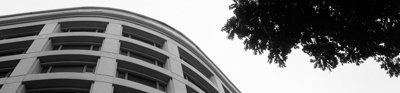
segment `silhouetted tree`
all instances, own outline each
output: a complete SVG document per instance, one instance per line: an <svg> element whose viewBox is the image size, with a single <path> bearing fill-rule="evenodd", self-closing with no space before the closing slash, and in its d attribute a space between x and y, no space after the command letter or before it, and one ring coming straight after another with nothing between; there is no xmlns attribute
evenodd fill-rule
<svg viewBox="0 0 400 93"><path fill-rule="evenodd" d="M228 33L228 38L232 39L236 37L242 40L245 46L245 50L253 50L255 55L264 53L265 49L269 51L268 60L269 63L277 63L279 67L285 67L285 62L289 53L294 49L302 48L302 51L311 56L310 62L314 63L314 68L319 68L323 70L330 70L336 68L338 64L349 63L354 63L358 65L362 63L368 58L373 57L376 61L381 63L381 68L387 71L388 75L398 77L400 72L400 59L398 56L400 52L400 0L232 0L235 2L228 7L234 10L234 16L230 18L221 30Z"/></svg>

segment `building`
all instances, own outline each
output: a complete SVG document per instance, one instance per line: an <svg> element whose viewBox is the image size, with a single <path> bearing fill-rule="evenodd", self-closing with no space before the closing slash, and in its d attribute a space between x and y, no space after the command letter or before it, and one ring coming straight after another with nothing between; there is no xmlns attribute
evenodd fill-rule
<svg viewBox="0 0 400 93"><path fill-rule="evenodd" d="M123 10L99 7L80 7L76 8L71 8L27 13L4 16L0 16L0 93L241 93L207 56L191 41L181 33L166 24L151 18L138 14Z"/></svg>

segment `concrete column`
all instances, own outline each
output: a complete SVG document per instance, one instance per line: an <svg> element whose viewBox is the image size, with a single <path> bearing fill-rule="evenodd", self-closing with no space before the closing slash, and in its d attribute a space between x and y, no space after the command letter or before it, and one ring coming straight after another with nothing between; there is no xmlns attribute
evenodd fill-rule
<svg viewBox="0 0 400 93"><path fill-rule="evenodd" d="M179 52L178 47L179 46L175 45L176 44L171 41L166 41L164 45L164 48L163 49L176 56L179 57Z"/></svg>
<svg viewBox="0 0 400 93"><path fill-rule="evenodd" d="M112 84L104 82L94 82L92 86L92 88L90 92L91 93L113 93L113 88Z"/></svg>
<svg viewBox="0 0 400 93"><path fill-rule="evenodd" d="M119 52L120 43L119 40L116 39L106 38L103 40L102 48L101 46L101 51L114 53L118 54Z"/></svg>
<svg viewBox="0 0 400 93"><path fill-rule="evenodd" d="M171 58L169 58L166 63L167 63L167 64L166 68L175 74L177 74L179 76L184 77L183 74L182 66L180 62L177 61L177 59Z"/></svg>
<svg viewBox="0 0 400 93"><path fill-rule="evenodd" d="M223 87L221 80L217 77L215 76L211 76L210 79L216 86L220 92L221 93L225 93Z"/></svg>
<svg viewBox="0 0 400 93"><path fill-rule="evenodd" d="M24 85L22 85L18 88L16 93L26 93L26 90Z"/></svg>
<svg viewBox="0 0 400 93"><path fill-rule="evenodd" d="M17 65L14 69L10 76L11 77L23 75L29 74L29 70L30 72L32 67L35 67L33 66L37 58L36 57L34 58L29 58L21 59Z"/></svg>
<svg viewBox="0 0 400 93"><path fill-rule="evenodd" d="M183 73L182 66L180 62L177 60L181 60L176 58L179 58L179 53L178 46L173 43L175 42L171 41L167 41L164 46L164 49L175 56L176 57L171 57L167 60L166 64L167 64L166 68L172 72L178 75L179 76L183 77Z"/></svg>
<svg viewBox="0 0 400 93"><path fill-rule="evenodd" d="M121 36L122 34L122 26L119 24L111 23L110 22L107 26L105 33L116 35Z"/></svg>
<svg viewBox="0 0 400 93"><path fill-rule="evenodd" d="M111 76L115 76L116 74L116 68L117 70L116 66L117 67L116 59L114 59L106 57L101 57L98 62L97 65L96 70L96 74Z"/></svg>
<svg viewBox="0 0 400 93"><path fill-rule="evenodd" d="M44 26L39 34L40 35L53 33L57 27L58 23L49 23Z"/></svg>
<svg viewBox="0 0 400 93"><path fill-rule="evenodd" d="M16 82L18 83L12 83L4 84L0 90L0 93L20 93L24 91L25 90L23 84L22 86L21 82Z"/></svg>
<svg viewBox="0 0 400 93"><path fill-rule="evenodd" d="M46 47L47 49L47 43L49 43L49 39L48 38L45 38L41 39L36 39L34 40L29 48L26 53L40 52L41 51L45 49Z"/></svg>
<svg viewBox="0 0 400 93"><path fill-rule="evenodd" d="M186 86L185 84L180 81L179 81L176 79L171 79L168 85L168 89L167 93L187 93Z"/></svg>

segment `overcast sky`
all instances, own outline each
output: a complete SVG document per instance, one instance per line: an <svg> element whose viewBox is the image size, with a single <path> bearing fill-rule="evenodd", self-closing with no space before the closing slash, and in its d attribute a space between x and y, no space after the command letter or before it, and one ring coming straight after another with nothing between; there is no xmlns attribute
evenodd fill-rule
<svg viewBox="0 0 400 93"><path fill-rule="evenodd" d="M220 31L221 27L225 24L227 19L234 14L227 8L232 3L232 0L9 0L0 2L0 15L5 15L28 12L65 8L83 6L98 6L116 8L130 11L150 17L163 22L177 29L188 37L205 52L208 56L243 93L400 93L400 78L390 78L382 68L381 70L379 64L372 60L358 66L354 64L345 64L335 69L331 72L327 71L322 71L318 69L313 69L313 64L309 62L309 56L305 54L300 50L293 51L289 56L286 68L278 68L276 64L267 64L267 55L253 55L252 51L244 51L244 47L241 41L237 39L232 41L226 38L227 34Z"/></svg>

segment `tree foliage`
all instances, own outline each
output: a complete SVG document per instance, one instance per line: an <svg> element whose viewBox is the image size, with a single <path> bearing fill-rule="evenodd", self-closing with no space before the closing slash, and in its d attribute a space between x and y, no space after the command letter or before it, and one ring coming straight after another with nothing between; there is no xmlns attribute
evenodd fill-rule
<svg viewBox="0 0 400 93"><path fill-rule="evenodd" d="M310 62L314 63L314 68L319 68L323 70L330 70L336 68L338 64L351 63L358 65L364 62L366 59L371 57L381 64L381 68L387 71L388 75L398 77L400 73L400 60L399 56L400 50L400 0L232 0L235 2L228 7L232 9L235 15L228 20L222 30L228 33L228 38L232 39L236 37L242 40L245 46L245 50L253 50L255 54L262 54L265 50L269 50L268 59L268 63L277 63L279 67L285 67L285 63L291 50L301 48L303 52L311 56Z"/></svg>

